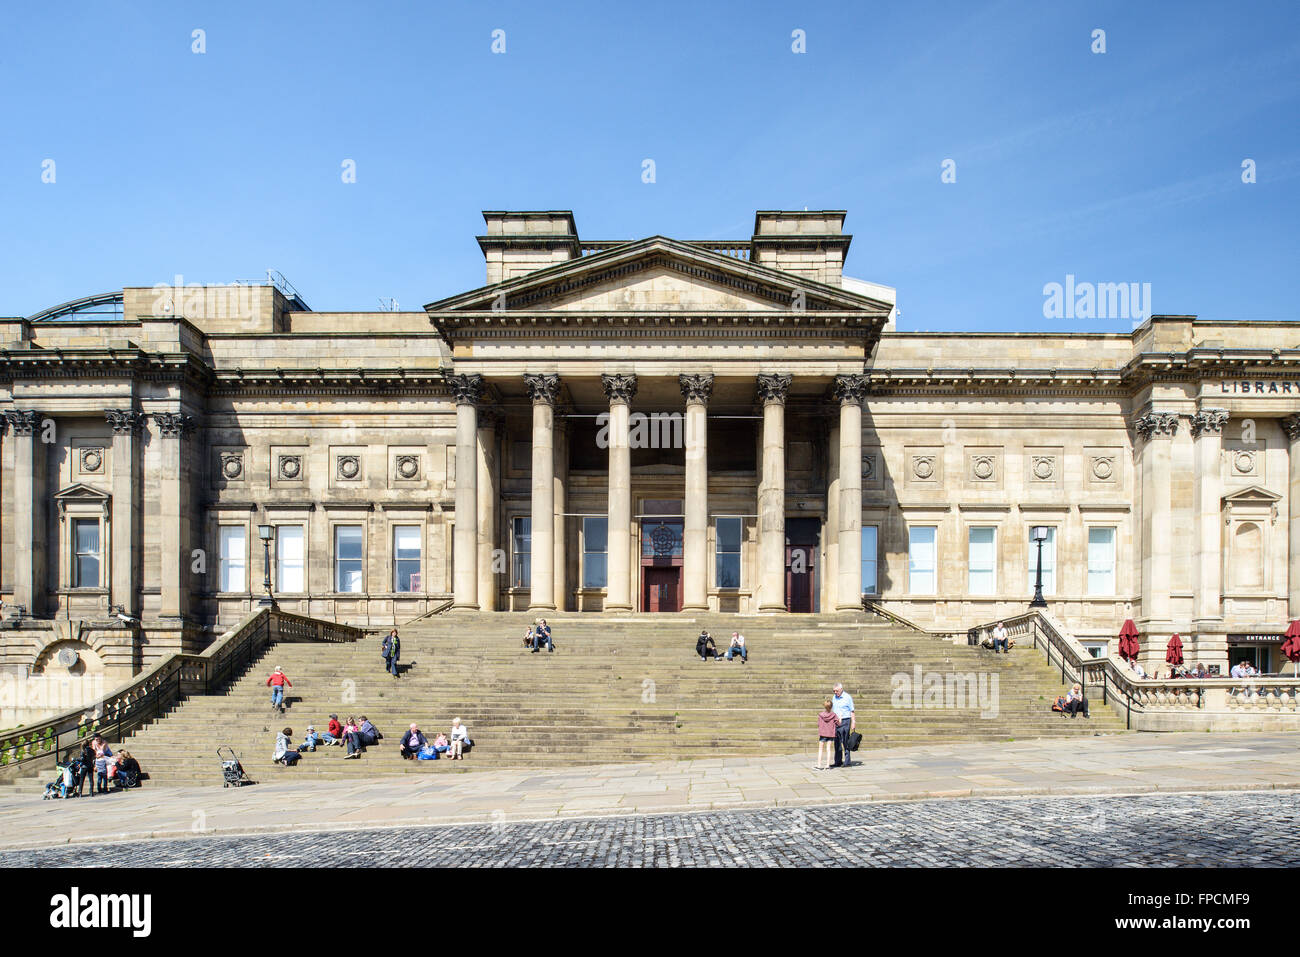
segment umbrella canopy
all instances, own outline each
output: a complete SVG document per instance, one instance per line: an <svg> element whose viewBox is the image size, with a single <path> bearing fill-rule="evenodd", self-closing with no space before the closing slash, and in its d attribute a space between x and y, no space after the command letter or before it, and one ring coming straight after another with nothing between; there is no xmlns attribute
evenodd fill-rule
<svg viewBox="0 0 1300 957"><path fill-rule="evenodd" d="M1127 619L1122 626L1119 637L1118 653L1122 659L1129 661L1135 660L1139 653L1138 632L1132 619Z"/></svg>
<svg viewBox="0 0 1300 957"><path fill-rule="evenodd" d="M1282 653L1291 661L1297 663L1299 673L1300 671L1300 620L1293 620L1290 624L1286 633L1286 639L1281 648Z"/></svg>
<svg viewBox="0 0 1300 957"><path fill-rule="evenodd" d="M1176 632L1171 638L1167 646L1166 655L1166 662L1174 666L1182 665L1184 660L1183 651L1183 646L1179 635Z"/></svg>

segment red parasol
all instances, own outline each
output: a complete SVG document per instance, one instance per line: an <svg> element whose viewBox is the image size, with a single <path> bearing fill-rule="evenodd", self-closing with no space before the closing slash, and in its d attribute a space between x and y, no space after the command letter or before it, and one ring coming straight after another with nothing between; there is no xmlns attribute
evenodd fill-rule
<svg viewBox="0 0 1300 957"><path fill-rule="evenodd" d="M1167 646L1166 655L1166 662L1174 666L1182 665L1184 660L1183 651L1183 646L1179 635L1176 632L1171 638Z"/></svg>
<svg viewBox="0 0 1300 957"><path fill-rule="evenodd" d="M1119 636L1118 655L1126 661L1136 660L1140 650L1138 639L1138 632L1132 619L1127 619L1122 626Z"/></svg>
<svg viewBox="0 0 1300 957"><path fill-rule="evenodd" d="M1281 648L1282 653L1291 661L1296 664L1297 675L1300 676L1300 620L1293 620L1290 624L1286 633L1286 639Z"/></svg>

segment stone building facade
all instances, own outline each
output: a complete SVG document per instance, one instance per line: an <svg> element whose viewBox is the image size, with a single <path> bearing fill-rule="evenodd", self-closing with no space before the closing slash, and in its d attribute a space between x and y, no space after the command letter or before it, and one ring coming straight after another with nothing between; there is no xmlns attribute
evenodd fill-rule
<svg viewBox="0 0 1300 957"><path fill-rule="evenodd" d="M5 602L0 659L5 674L126 677L172 650L199 648L258 605L268 571L276 600L287 610L376 627L443 608L620 614L702 610L778 614L861 609L864 595L925 626L953 630L1023 610L1033 590L1031 527L1046 526L1045 599L1079 637L1101 642L1135 618L1154 658L1178 631L1191 659L1226 665L1230 644L1277 664L1275 638L1300 611L1300 353L1292 324L1153 317L1131 333L933 334L895 331L893 289L845 277L844 212L758 212L748 241L581 241L571 212L485 212L486 285L410 312L316 313L284 282L128 288L0 323L0 590Z"/></svg>

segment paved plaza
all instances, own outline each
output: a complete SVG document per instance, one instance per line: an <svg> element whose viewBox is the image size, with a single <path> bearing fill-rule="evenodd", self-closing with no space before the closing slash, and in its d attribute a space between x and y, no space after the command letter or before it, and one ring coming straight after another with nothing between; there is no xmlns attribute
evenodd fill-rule
<svg viewBox="0 0 1300 957"><path fill-rule="evenodd" d="M1300 803L1300 738L1279 734L1133 734L859 752L853 768L815 772L811 754L575 768L561 771L493 770L477 762L469 774L440 762L416 772L365 783L294 781L293 768L251 766L260 784L235 790L222 789L216 772L211 788L157 788L63 801L41 801L39 793L7 790L0 800L0 850L21 850L63 844L88 845L71 851L67 862L89 863L112 842L183 838L194 848L217 847L212 838L280 832L340 832L336 838L305 837L300 848L357 846L358 861L391 839L391 828L419 835L430 825L487 825L459 830L454 845L474 845L504 827L523 841L553 841L569 833L585 833L593 860L620 860L621 844L655 814L656 827L686 827L732 814L726 827L707 826L711 833L788 828L795 810L813 834L834 805L854 805L848 815L865 826L882 820L931 822L942 834L946 814L959 835L962 822L1002 836L982 854L1037 839L1044 851L1062 850L1044 835L1062 833L1053 820L1108 830L1119 807L1191 808L1202 791L1212 806L1254 801L1264 816L1241 812L1244 833L1233 854L1246 854L1262 840L1257 857L1278 860L1290 850L1269 841L1282 817ZM1152 821L1150 829L1124 825L1128 838L1098 851L1114 856L1175 853L1159 847L1170 828ZM1225 810L1222 825L1197 823L1202 835L1189 835L1212 857L1234 827ZM997 814L984 801L935 802L935 798L1015 799L1012 807L1036 810ZM416 842L433 860L449 846L442 838ZM819 842L811 839L788 848L812 862ZM726 854L757 853L751 842ZM6 864L36 858L5 855ZM1224 798L1222 792L1265 792ZM1017 837L998 828L1028 829ZM1134 795L1123 803L1106 795ZM1197 850L1183 841L1177 852ZM911 812L883 805L906 804Z"/></svg>
<svg viewBox="0 0 1300 957"><path fill-rule="evenodd" d="M1294 793L1270 791L1196 794L927 801L568 819L543 821L292 833L268 842L265 836L211 837L0 852L0 867L207 867L611 866L630 867L687 866L871 866L1258 867L1300 865L1300 813Z"/></svg>

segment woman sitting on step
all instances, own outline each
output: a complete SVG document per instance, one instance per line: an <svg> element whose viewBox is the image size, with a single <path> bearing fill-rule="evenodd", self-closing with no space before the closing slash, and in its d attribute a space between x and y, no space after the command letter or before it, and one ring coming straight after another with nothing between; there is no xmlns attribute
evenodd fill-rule
<svg viewBox="0 0 1300 957"><path fill-rule="evenodd" d="M275 748L273 755L273 762L283 764L287 766L292 766L298 762L301 756L292 744L293 733L291 728L285 727L277 736Z"/></svg>
<svg viewBox="0 0 1300 957"><path fill-rule="evenodd" d="M463 750L470 745L467 727L461 723L460 718L456 717L452 719L450 735L449 757L454 760L463 759Z"/></svg>

